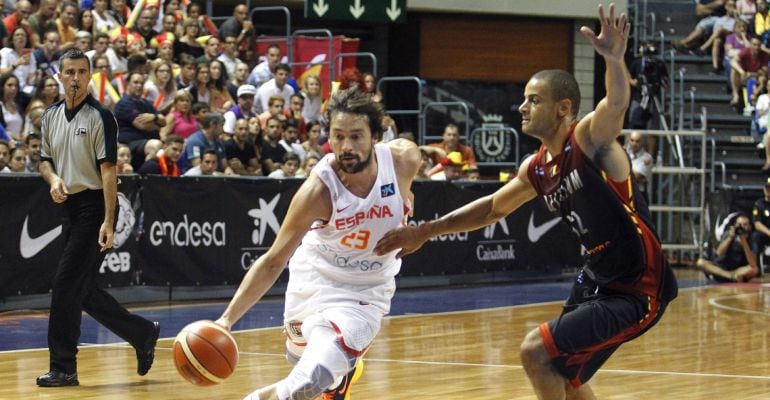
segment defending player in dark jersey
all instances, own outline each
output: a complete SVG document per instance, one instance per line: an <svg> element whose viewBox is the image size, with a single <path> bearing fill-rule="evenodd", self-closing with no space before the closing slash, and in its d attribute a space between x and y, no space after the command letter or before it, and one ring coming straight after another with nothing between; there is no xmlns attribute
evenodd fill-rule
<svg viewBox="0 0 770 400"><path fill-rule="evenodd" d="M646 217L648 213L645 205L639 203L628 156L616 140L621 130L630 95L627 70L623 59L630 27L624 14L616 18L612 3L607 17L603 6L599 5L600 36L585 26L580 30L606 62L606 97L599 102L595 110L578 121L580 94L575 78L563 71L551 70L536 73L526 85L524 102L519 109L522 115L522 130L543 142L539 152L522 163L520 174L496 192L426 224L394 230L378 242L376 250L383 253L401 247L400 256L412 253L433 236L482 228L506 216L528 201L536 198L572 227L583 247L585 260L561 315L531 331L521 345L522 363L539 399L594 399L594 394L586 382L621 344L642 334L658 321L670 300L676 296L676 281L662 254L660 243Z"/></svg>

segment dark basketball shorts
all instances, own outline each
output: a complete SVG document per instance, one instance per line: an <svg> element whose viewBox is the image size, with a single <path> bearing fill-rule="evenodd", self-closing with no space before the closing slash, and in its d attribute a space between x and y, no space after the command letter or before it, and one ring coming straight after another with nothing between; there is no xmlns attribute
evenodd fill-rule
<svg viewBox="0 0 770 400"><path fill-rule="evenodd" d="M592 283L579 281L575 284L560 316L539 326L540 332L555 369L576 388L588 381L621 344L637 337L653 326L663 314L665 304L656 299L643 295L614 292L603 288L598 288Z"/></svg>

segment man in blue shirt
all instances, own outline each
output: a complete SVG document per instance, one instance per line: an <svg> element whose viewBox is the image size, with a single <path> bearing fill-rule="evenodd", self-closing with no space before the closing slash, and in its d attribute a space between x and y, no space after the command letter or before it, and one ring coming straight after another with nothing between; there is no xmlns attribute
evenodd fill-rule
<svg viewBox="0 0 770 400"><path fill-rule="evenodd" d="M132 165L138 171L145 159L153 157L162 145L160 140L159 129L165 125L165 120L148 100L142 98L145 79L142 73L132 72L127 75L127 85L126 92L116 105L114 111L118 124L119 132L118 141L128 145L132 153Z"/></svg>

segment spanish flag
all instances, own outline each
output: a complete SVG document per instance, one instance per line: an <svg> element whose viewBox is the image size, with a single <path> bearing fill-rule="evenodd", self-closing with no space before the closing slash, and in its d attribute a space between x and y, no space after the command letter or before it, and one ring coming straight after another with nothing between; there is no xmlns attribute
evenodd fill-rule
<svg viewBox="0 0 770 400"><path fill-rule="evenodd" d="M98 72L92 75L92 82L94 86L95 94L97 98L100 103L104 104L107 96L109 96L113 104L117 103L120 99L120 96L108 80L106 75L100 72Z"/></svg>

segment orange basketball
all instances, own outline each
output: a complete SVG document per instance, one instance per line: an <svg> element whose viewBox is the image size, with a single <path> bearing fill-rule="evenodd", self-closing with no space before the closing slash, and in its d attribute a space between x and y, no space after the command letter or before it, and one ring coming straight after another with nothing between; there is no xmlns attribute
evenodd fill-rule
<svg viewBox="0 0 770 400"><path fill-rule="evenodd" d="M232 335L224 328L208 320L200 320L192 323L183 328L174 340L172 353L175 366L182 377L193 384L201 386L210 386L221 382L232 374L237 364L239 355L237 345Z"/></svg>

